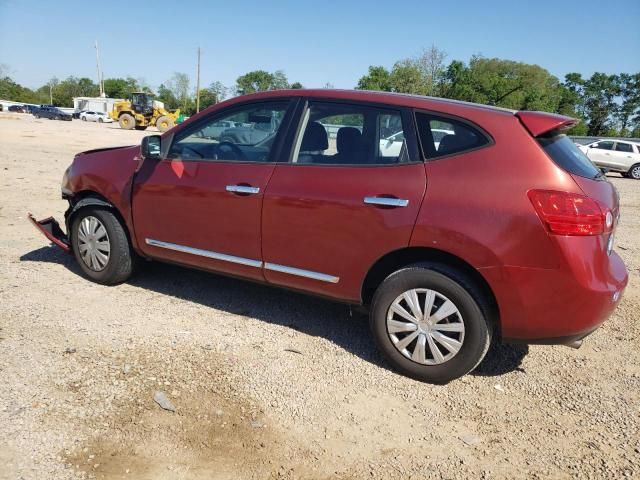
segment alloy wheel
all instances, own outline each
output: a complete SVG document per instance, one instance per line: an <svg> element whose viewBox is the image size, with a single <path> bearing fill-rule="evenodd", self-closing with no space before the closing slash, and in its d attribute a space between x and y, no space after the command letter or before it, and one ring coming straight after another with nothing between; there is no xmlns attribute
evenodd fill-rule
<svg viewBox="0 0 640 480"><path fill-rule="evenodd" d="M86 266L95 271L102 271L107 265L109 260L111 248L108 234L106 229L99 219L93 216L86 216L80 223L78 229L78 250L82 259Z"/></svg>
<svg viewBox="0 0 640 480"><path fill-rule="evenodd" d="M636 165L638 166L635 166L631 169L630 176L635 179L640 179L640 165Z"/></svg>
<svg viewBox="0 0 640 480"><path fill-rule="evenodd" d="M434 290L422 288L407 290L397 297L390 306L387 315L386 324L389 337L396 348L403 356L419 364L426 365L439 365L451 360L460 350L464 342L465 328L462 316L457 306L443 294Z"/></svg>

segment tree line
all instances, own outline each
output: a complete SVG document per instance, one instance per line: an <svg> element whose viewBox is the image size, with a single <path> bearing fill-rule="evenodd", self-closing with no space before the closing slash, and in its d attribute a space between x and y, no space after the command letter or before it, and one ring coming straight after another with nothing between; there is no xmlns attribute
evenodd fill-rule
<svg viewBox="0 0 640 480"><path fill-rule="evenodd" d="M389 69L383 66L370 66L367 73L359 79L356 88L435 96L509 108L517 110L537 110L557 113L577 118L582 121L569 132L574 135L605 136L625 136L640 137L640 73L631 74L623 73L612 75L597 72L587 79L578 73L568 73L563 82L540 66L507 60L474 56L467 62L455 60L445 64L446 53L433 45L415 57L399 60Z"/></svg>
<svg viewBox="0 0 640 480"><path fill-rule="evenodd" d="M467 62L456 60L446 63L447 53L432 45L417 56L399 60L390 68L383 66L370 66L367 73L360 78L355 88L435 96L504 107L519 110L538 110L552 112L578 118L582 121L570 132L575 135L640 137L640 73L631 74L625 73L610 75L596 72L587 79L578 73L568 73L562 81L538 65L476 55ZM79 96L99 96L99 86L89 78L69 77L61 81L55 77L35 91L20 85L7 76L7 66L0 66L0 98L21 102L38 104L49 103L65 107L73 106L72 98ZM304 88L300 82L290 82L282 70L275 71L255 70L239 76L233 86L226 86L216 80L200 90L200 109L205 108L229 97L261 91L288 88ZM188 74L176 72L156 89L157 98L169 109L180 109L190 116L196 109L196 93ZM133 91L153 91L143 78L126 78L106 78L103 83L106 96L113 98L128 98ZM325 87L332 88L328 82Z"/></svg>
<svg viewBox="0 0 640 480"><path fill-rule="evenodd" d="M79 78L71 76L61 81L54 76L45 85L33 90L18 84L6 74L7 67L3 65L0 69L0 98L18 102L37 104L51 104L62 107L73 107L73 97L98 97L100 89L99 85L91 79L85 77ZM238 77L234 86L228 87L217 81L212 82L209 86L200 89L200 108L203 109L228 97L267 90L294 88L304 88L300 82L290 83L283 71L268 72L263 70L256 70ZM185 73L175 72L172 76L160 85L155 93L157 99L163 102L168 109L180 109L189 116L196 112L196 95L189 76ZM144 91L154 93L143 78L125 77L127 78L107 78L102 81L106 97L128 99L132 92Z"/></svg>

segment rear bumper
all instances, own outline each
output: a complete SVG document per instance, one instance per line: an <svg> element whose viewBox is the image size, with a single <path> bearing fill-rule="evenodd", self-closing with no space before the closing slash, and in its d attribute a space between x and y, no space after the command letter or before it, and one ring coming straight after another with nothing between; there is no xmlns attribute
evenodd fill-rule
<svg viewBox="0 0 640 480"><path fill-rule="evenodd" d="M38 221L29 212L28 217L29 221L48 239L67 253L71 253L71 247L67 236L61 228L58 222L53 217L49 217L45 219Z"/></svg>
<svg viewBox="0 0 640 480"><path fill-rule="evenodd" d="M581 251L574 251L576 255L565 257L566 263L557 269L542 269L518 267L494 267L480 270L494 290L500 312L500 325L503 341L525 343L570 344L587 336L599 327L613 312L621 299L628 280L628 274L620 257L614 252L606 256L599 254L598 261Z"/></svg>

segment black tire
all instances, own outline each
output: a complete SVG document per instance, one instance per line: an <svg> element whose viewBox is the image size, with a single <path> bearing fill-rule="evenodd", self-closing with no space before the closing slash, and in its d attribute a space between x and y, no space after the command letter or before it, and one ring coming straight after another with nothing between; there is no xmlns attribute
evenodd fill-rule
<svg viewBox="0 0 640 480"><path fill-rule="evenodd" d="M168 130L174 126L174 121L169 117L165 115L158 117L156 121L156 127L160 132L164 132Z"/></svg>
<svg viewBox="0 0 640 480"><path fill-rule="evenodd" d="M400 372L414 379L433 384L444 384L465 375L477 367L486 354L491 343L492 331L489 316L491 311L488 301L479 289L463 275L456 270L441 264L422 263L409 266L395 272L387 277L375 292L370 311L370 326L375 342L382 353L392 366ZM390 337L387 327L387 314L395 299L407 291L416 288L432 289L452 301L460 313L461 320L464 325L464 337L459 351L451 358L443 363L432 365L418 363L404 356L396 347Z"/></svg>
<svg viewBox="0 0 640 480"><path fill-rule="evenodd" d="M84 117L81 117L81 120L86 122L87 121L86 116L82 116Z"/></svg>
<svg viewBox="0 0 640 480"><path fill-rule="evenodd" d="M98 121L98 123L103 123L103 119L101 118L99 118Z"/></svg>
<svg viewBox="0 0 640 480"><path fill-rule="evenodd" d="M126 130L130 130L134 128L136 123L135 118L131 115L126 113L119 116L119 124L121 128Z"/></svg>
<svg viewBox="0 0 640 480"><path fill-rule="evenodd" d="M627 173L627 177L636 180L640 180L640 163L639 163L632 166Z"/></svg>
<svg viewBox="0 0 640 480"><path fill-rule="evenodd" d="M95 282L105 285L112 285L124 282L131 276L134 270L136 257L132 249L125 229L114 213L105 208L95 207L87 207L82 209L74 216L71 227L71 242L74 255L85 276ZM110 246L109 256L106 264L103 269L98 271L89 267L80 255L78 244L78 235L81 222L88 217L95 217L100 221L106 230Z"/></svg>

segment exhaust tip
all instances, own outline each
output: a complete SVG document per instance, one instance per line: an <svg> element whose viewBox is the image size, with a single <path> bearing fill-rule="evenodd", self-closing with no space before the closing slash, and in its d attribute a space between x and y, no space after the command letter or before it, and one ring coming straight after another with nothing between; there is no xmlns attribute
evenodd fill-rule
<svg viewBox="0 0 640 480"><path fill-rule="evenodd" d="M578 349L582 346L583 342L583 341L581 338L580 340L576 340L565 345L574 349Z"/></svg>

